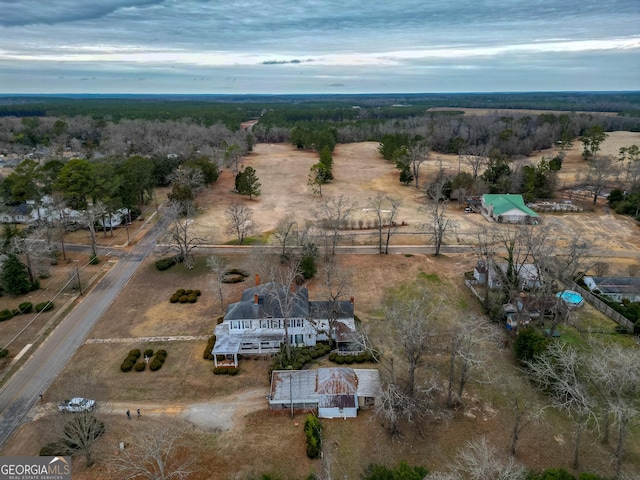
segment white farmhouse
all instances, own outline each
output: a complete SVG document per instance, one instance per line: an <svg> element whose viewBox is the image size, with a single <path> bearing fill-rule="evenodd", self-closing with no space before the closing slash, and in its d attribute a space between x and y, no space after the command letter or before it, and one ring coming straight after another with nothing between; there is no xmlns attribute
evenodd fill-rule
<svg viewBox="0 0 640 480"><path fill-rule="evenodd" d="M240 301L229 305L222 323L216 326L215 331L216 341L212 352L215 366L238 366L238 354L268 354L278 352L282 343L286 341L295 346L314 346L317 342L332 339L338 341L338 350L351 351L355 331L354 308L353 301L325 302L309 302L307 288L300 288L294 291L287 290L280 284L273 282L262 285L257 281L257 286L244 290ZM224 356L224 360L219 360L217 356Z"/></svg>

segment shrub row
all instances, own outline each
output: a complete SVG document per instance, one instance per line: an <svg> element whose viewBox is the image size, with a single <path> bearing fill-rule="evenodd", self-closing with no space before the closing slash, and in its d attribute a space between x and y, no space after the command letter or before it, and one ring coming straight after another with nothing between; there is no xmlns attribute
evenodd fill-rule
<svg viewBox="0 0 640 480"><path fill-rule="evenodd" d="M349 365L354 363L375 362L375 360L371 353L366 352L355 355L340 355L336 353L329 354L329 360L339 365L345 364Z"/></svg>
<svg viewBox="0 0 640 480"><path fill-rule="evenodd" d="M9 352L7 349L0 349L0 358L4 358L8 356Z"/></svg>
<svg viewBox="0 0 640 480"><path fill-rule="evenodd" d="M9 309L4 309L0 311L0 321L5 321L10 319L17 315L30 313L34 310L34 306L32 302L23 302L16 308L11 310ZM53 302L42 302L35 305L36 312L42 312L50 310L54 308Z"/></svg>
<svg viewBox="0 0 640 480"><path fill-rule="evenodd" d="M306 437L306 452L308 457L313 459L320 457L322 440L322 426L319 419L314 414L308 414L304 426L304 430Z"/></svg>
<svg viewBox="0 0 640 480"><path fill-rule="evenodd" d="M201 294L201 290L192 290L178 289L170 298L170 303L196 303L197 299Z"/></svg>
<svg viewBox="0 0 640 480"><path fill-rule="evenodd" d="M213 374L216 375L227 375L234 376L238 374L239 373L239 369L234 367L218 367L213 369Z"/></svg>
<svg viewBox="0 0 640 480"><path fill-rule="evenodd" d="M211 360L211 362L214 358L212 351L215 344L216 338L215 334L208 338L208 341L203 353L203 358L206 360Z"/></svg>

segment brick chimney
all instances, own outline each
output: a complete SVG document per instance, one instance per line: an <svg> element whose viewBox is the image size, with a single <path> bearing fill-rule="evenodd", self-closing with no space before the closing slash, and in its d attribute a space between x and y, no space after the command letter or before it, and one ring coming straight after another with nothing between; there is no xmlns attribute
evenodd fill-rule
<svg viewBox="0 0 640 480"><path fill-rule="evenodd" d="M254 295L254 305L258 305L259 303L259 297L257 293L255 294Z"/></svg>
<svg viewBox="0 0 640 480"><path fill-rule="evenodd" d="M354 304L354 300L355 300L354 296L352 296L350 297L350 301L353 305Z"/></svg>
<svg viewBox="0 0 640 480"><path fill-rule="evenodd" d="M260 278L259 274L255 274L255 286L259 286L260 284Z"/></svg>

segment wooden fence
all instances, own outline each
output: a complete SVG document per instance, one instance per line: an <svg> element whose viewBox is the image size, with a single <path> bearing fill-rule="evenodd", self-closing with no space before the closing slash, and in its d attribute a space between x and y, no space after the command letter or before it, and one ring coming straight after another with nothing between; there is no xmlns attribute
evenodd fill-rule
<svg viewBox="0 0 640 480"><path fill-rule="evenodd" d="M583 299L587 301L598 310L606 315L620 325L626 328L629 332L633 332L634 328L634 324L628 319L591 293L587 290L574 283L573 284L573 289L581 295L582 295Z"/></svg>

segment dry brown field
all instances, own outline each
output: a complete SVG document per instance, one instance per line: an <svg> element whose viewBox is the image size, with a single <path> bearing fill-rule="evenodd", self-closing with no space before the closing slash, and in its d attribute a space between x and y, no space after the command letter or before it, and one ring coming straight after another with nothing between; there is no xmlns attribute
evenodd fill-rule
<svg viewBox="0 0 640 480"><path fill-rule="evenodd" d="M251 479L267 473L286 479L303 478L312 471L334 478L358 478L369 462L392 464L402 460L434 470L446 468L464 442L484 437L503 454L507 451L511 416L504 396L500 390L481 384L470 384L462 405L449 420L429 420L420 425L403 425L401 437L391 437L369 410L361 413L356 420L324 420L324 460L309 460L304 453L303 414L291 419L285 415L269 413L264 396L268 393L267 360L243 360L237 377L213 376L212 363L201 358L207 340L180 340L181 336L209 336L223 311L201 256L193 271L179 265L163 273L154 269L155 258L148 258L45 395L45 400L32 411L30 423L26 423L3 450L2 454L34 455L44 443L55 439L51 425L56 415L52 404L64 396L83 394L97 398L108 428L95 465L87 470L80 459L74 459L74 479L116 479L105 460L117 452L118 441L136 442L136 430L155 422L188 422L192 427L187 435L197 459L195 479ZM243 162L255 168L262 184L262 196L252 200L232 194L233 173L226 169L217 183L197 197L202 211L194 224L202 233L213 234L218 244L232 239L224 231L224 210L235 200L252 207L259 230L268 233L286 213L294 213L299 221L311 220L321 199L313 195L305 183L309 169L318 156L283 145L260 144ZM374 337L382 342L386 331L380 308L386 295L392 286L413 281L425 274L441 278L450 302L470 318L481 315L479 305L462 283L463 275L476 263L472 253L435 257L428 255L339 255L339 262L353 273L352 288L357 314L370 328ZM323 188L324 198L342 194L362 208L378 192L385 192L402 201L399 219L416 235L398 236L392 243L415 242L425 215L420 211L425 198L420 190L398 184L396 169L378 156L376 143L338 145L334 154L334 181ZM564 237L586 233L604 238L611 249L630 253L629 257L612 259L612 273L624 274L629 263L638 262L640 230L635 222L598 209L580 214L544 215L543 226ZM564 416L551 413L546 423L531 426L523 434L516 459L530 468L569 467L572 452L571 425ZM167 361L159 372L119 372L120 364L131 348L167 349ZM611 447L600 446L595 433L587 433L582 446L583 470L612 474ZM450 244L467 243L484 219L479 215L463 213L462 206L452 205L450 211L458 225L445 242ZM511 353L497 345L487 345L490 360L483 368L494 377L516 372ZM203 294L195 305L170 304L168 298L178 288L201 288ZM435 155L422 169L423 180L441 164L457 172L457 156ZM603 148L616 153L620 146L640 143L640 134L611 134ZM569 152L561 172L569 177L583 169L578 145ZM224 304L238 300L242 289L253 284L249 278L245 283L224 286ZM577 320L612 328L612 324L588 307ZM228 264L252 272L250 256L227 255ZM637 436L630 443L627 464L640 464L640 442ZM444 368L446 356L435 355L428 358L428 367ZM308 284L311 299L320 297L322 286L316 279ZM143 418L127 421L123 412L142 408ZM523 381L521 388L542 401L542 397ZM61 264L57 279L68 276L69 265ZM532 161L555 154L551 151L538 153ZM113 245L125 244L123 230ZM160 336L175 337L160 342L147 339ZM96 272L107 266L105 261L96 267ZM76 233L76 241L82 241L82 233Z"/></svg>

